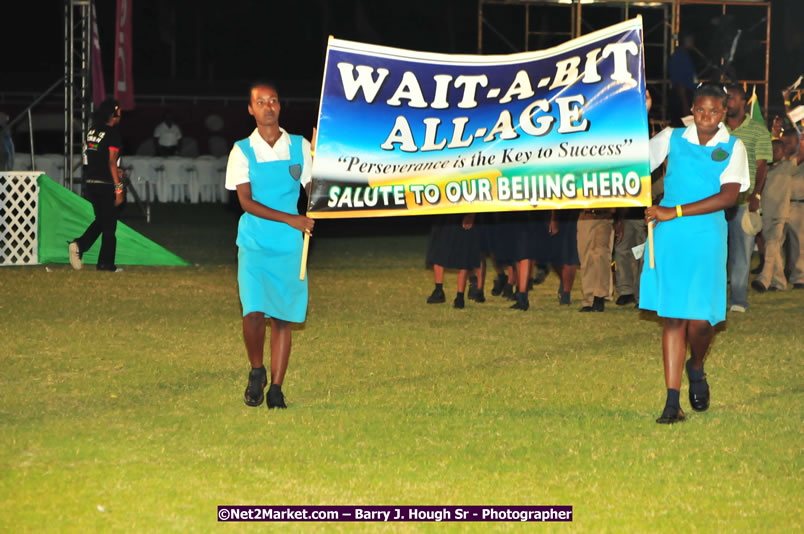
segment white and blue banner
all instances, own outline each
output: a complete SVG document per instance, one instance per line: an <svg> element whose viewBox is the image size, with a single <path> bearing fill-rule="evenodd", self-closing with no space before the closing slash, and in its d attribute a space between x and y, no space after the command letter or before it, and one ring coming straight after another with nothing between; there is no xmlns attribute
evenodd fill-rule
<svg viewBox="0 0 804 534"><path fill-rule="evenodd" d="M546 50L508 55L451 55L409 51L329 38L318 122L309 216L317 218L363 217L519 210L651 205L648 153L648 121L645 104L645 82L641 18L632 19Z"/></svg>

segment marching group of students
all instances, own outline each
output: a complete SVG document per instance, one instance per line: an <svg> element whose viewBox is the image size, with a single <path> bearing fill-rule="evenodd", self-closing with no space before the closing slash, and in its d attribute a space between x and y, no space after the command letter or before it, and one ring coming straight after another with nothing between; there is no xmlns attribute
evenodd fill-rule
<svg viewBox="0 0 804 534"><path fill-rule="evenodd" d="M764 261L751 285L758 292L804 287L804 144L798 130L775 128L773 142L767 128L745 115L746 95L742 88L705 84L696 90L691 111L694 121L685 128L668 128L651 138L649 147L651 172L664 168L663 180L655 180L654 205L648 208L560 210L446 215L435 219L426 260L434 268L435 287L427 303L445 303L444 270L458 269L457 293L452 306L463 309L468 282L468 299L485 302L486 265L493 265L491 295L511 299L513 310L529 310L528 288L544 281L551 267L559 274L558 304L568 306L578 267L583 293L581 312L603 312L616 287L618 305L635 304L663 318L662 344L667 400L658 423L675 423L686 419L679 400L682 373L687 371L691 409L701 412L709 408L709 389L703 364L717 324L726 318L727 294L731 312L745 312L751 255L756 240ZM305 321L307 306L307 280L297 276L303 253L302 235L311 235L316 221L298 212L300 187L310 188L313 147L303 137L291 135L279 126L280 103L276 87L268 81L251 84L248 110L257 127L231 149L225 187L236 192L244 212L238 227L238 282L242 313L243 340L251 367L243 399L247 406L260 406L267 396L269 408L286 408L282 388L291 349L291 323ZM123 190L117 175L117 146L114 128L120 120L119 106L112 100L100 108L96 123L106 136L90 131L86 157L96 158L98 166L87 183L99 187L97 198L91 197L97 218L83 236L69 243L70 261L76 269L82 266L81 255L103 233L98 269L114 270L114 216L106 216L119 202ZM654 238L655 267L644 266L649 247L639 262L631 250L645 242L648 224L656 225ZM266 348L270 355L270 373L264 364ZM788 269L781 250L789 251Z"/></svg>
<svg viewBox="0 0 804 534"><path fill-rule="evenodd" d="M804 227L804 149L798 135L786 134L774 144L772 162L768 129L745 115L746 97L743 89L704 83L695 90L691 112L694 120L685 128L668 128L651 138L649 146L651 173L664 167L663 178L654 189L654 204L646 209L591 209L444 215L433 226L426 260L433 268L436 287L426 302L445 303L444 270L458 269L457 293L452 306L464 308L466 287L472 274L476 277L466 298L484 302L487 258L491 256L495 274L491 294L512 299L513 310L529 310L528 287L544 280L550 267L559 272L558 302L568 306L576 272L580 268L584 312L602 312L613 293L612 278L619 294L618 305L636 302L641 309L655 311L663 321L662 348L667 399L657 423L668 424L686 420L679 401L682 376L685 370L689 381L689 405L697 412L707 411L711 397L703 363L714 335L714 326L726 319L727 301L732 312L746 312L749 264L756 238L753 221L763 208L764 268L753 285L756 291L787 287L804 288L804 254L796 241ZM235 190L244 212L238 228L238 281L242 311L243 337L251 367L243 401L249 406L260 406L267 395L269 408L286 408L281 388L290 356L292 322L304 322L307 309L307 279L299 280L298 270L303 252L302 235L311 235L316 221L297 212L300 185L309 188L312 144L279 128L280 102L274 85L257 81L251 86L248 110L257 123L253 133L233 146L227 169L226 187ZM785 247L794 250L789 282L781 267L781 236L787 221L794 229ZM631 248L645 241L648 225L655 225L653 247L647 246L641 262L637 262ZM270 374L263 363L266 349L270 350ZM645 266L644 256L655 255L655 266ZM270 320L270 345L266 328ZM727 213L736 205L737 214Z"/></svg>
<svg viewBox="0 0 804 534"><path fill-rule="evenodd" d="M435 287L427 303L441 303L447 300L443 285L445 269L456 269L458 273L456 296L452 303L455 308L464 308L466 298L481 303L486 301L486 277L492 281L491 295L511 300L511 309L525 311L530 308L528 290L544 281L552 268L558 275L557 301L561 305L569 305L577 270L581 265L582 312L602 312L616 287L618 305L634 304L638 298L638 274L641 261L636 260L631 248L645 242L646 228L642 214L630 209L591 209L514 212L440 216L433 225L427 252L427 264L433 267ZM493 266L493 272L487 276L488 265Z"/></svg>

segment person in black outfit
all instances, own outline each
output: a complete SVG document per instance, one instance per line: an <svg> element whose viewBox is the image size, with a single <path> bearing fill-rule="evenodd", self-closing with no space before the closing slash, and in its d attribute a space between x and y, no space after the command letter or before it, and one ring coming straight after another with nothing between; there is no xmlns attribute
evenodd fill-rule
<svg viewBox="0 0 804 534"><path fill-rule="evenodd" d="M121 271L115 264L116 242L115 234L118 216L118 207L122 204L124 197L124 189L118 169L118 160L121 143L121 137L117 126L121 120L119 104L114 100L110 99L103 102L94 116L94 125L89 131L83 147L84 177L84 187L86 196L93 206L95 218L82 236L69 243L69 256L72 267L77 270L82 268L82 256L102 234L101 246L96 270L107 271Z"/></svg>

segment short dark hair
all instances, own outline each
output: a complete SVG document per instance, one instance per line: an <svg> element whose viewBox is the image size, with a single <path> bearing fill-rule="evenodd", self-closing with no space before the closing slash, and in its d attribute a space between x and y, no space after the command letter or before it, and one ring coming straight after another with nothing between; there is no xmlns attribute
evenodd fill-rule
<svg viewBox="0 0 804 534"><path fill-rule="evenodd" d="M273 89L279 96L279 91L276 84L272 81L263 79L259 79L252 82L249 87L248 92L248 96L249 102L251 97L251 93L255 88L260 87L267 87Z"/></svg>
<svg viewBox="0 0 804 534"><path fill-rule="evenodd" d="M729 91L733 91L739 95L743 100L747 100L747 94L743 86L739 84L732 84L727 87L728 92Z"/></svg>
<svg viewBox="0 0 804 534"><path fill-rule="evenodd" d="M794 137L797 139L799 138L799 134L798 131L794 128L785 128L782 133L782 137Z"/></svg>
<svg viewBox="0 0 804 534"><path fill-rule="evenodd" d="M97 125L102 125L108 123L111 118L120 108L117 100L110 98L103 101L93 115L93 122Z"/></svg>
<svg viewBox="0 0 804 534"><path fill-rule="evenodd" d="M724 107L728 96L726 89L721 85L710 83L700 83L696 89L693 96L693 102L699 97L713 97L722 99Z"/></svg>
<svg viewBox="0 0 804 534"><path fill-rule="evenodd" d="M678 34L678 39L679 43L683 43L686 39L690 39L691 37L694 41L695 35L692 31L688 30L680 30Z"/></svg>

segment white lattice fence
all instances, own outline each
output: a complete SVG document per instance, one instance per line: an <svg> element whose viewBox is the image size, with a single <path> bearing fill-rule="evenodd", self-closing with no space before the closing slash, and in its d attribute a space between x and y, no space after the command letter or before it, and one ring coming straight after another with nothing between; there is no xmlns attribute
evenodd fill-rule
<svg viewBox="0 0 804 534"><path fill-rule="evenodd" d="M38 231L39 189L37 185L37 179L40 173L4 171L0 173L0 265L32 265L38 263Z"/></svg>

